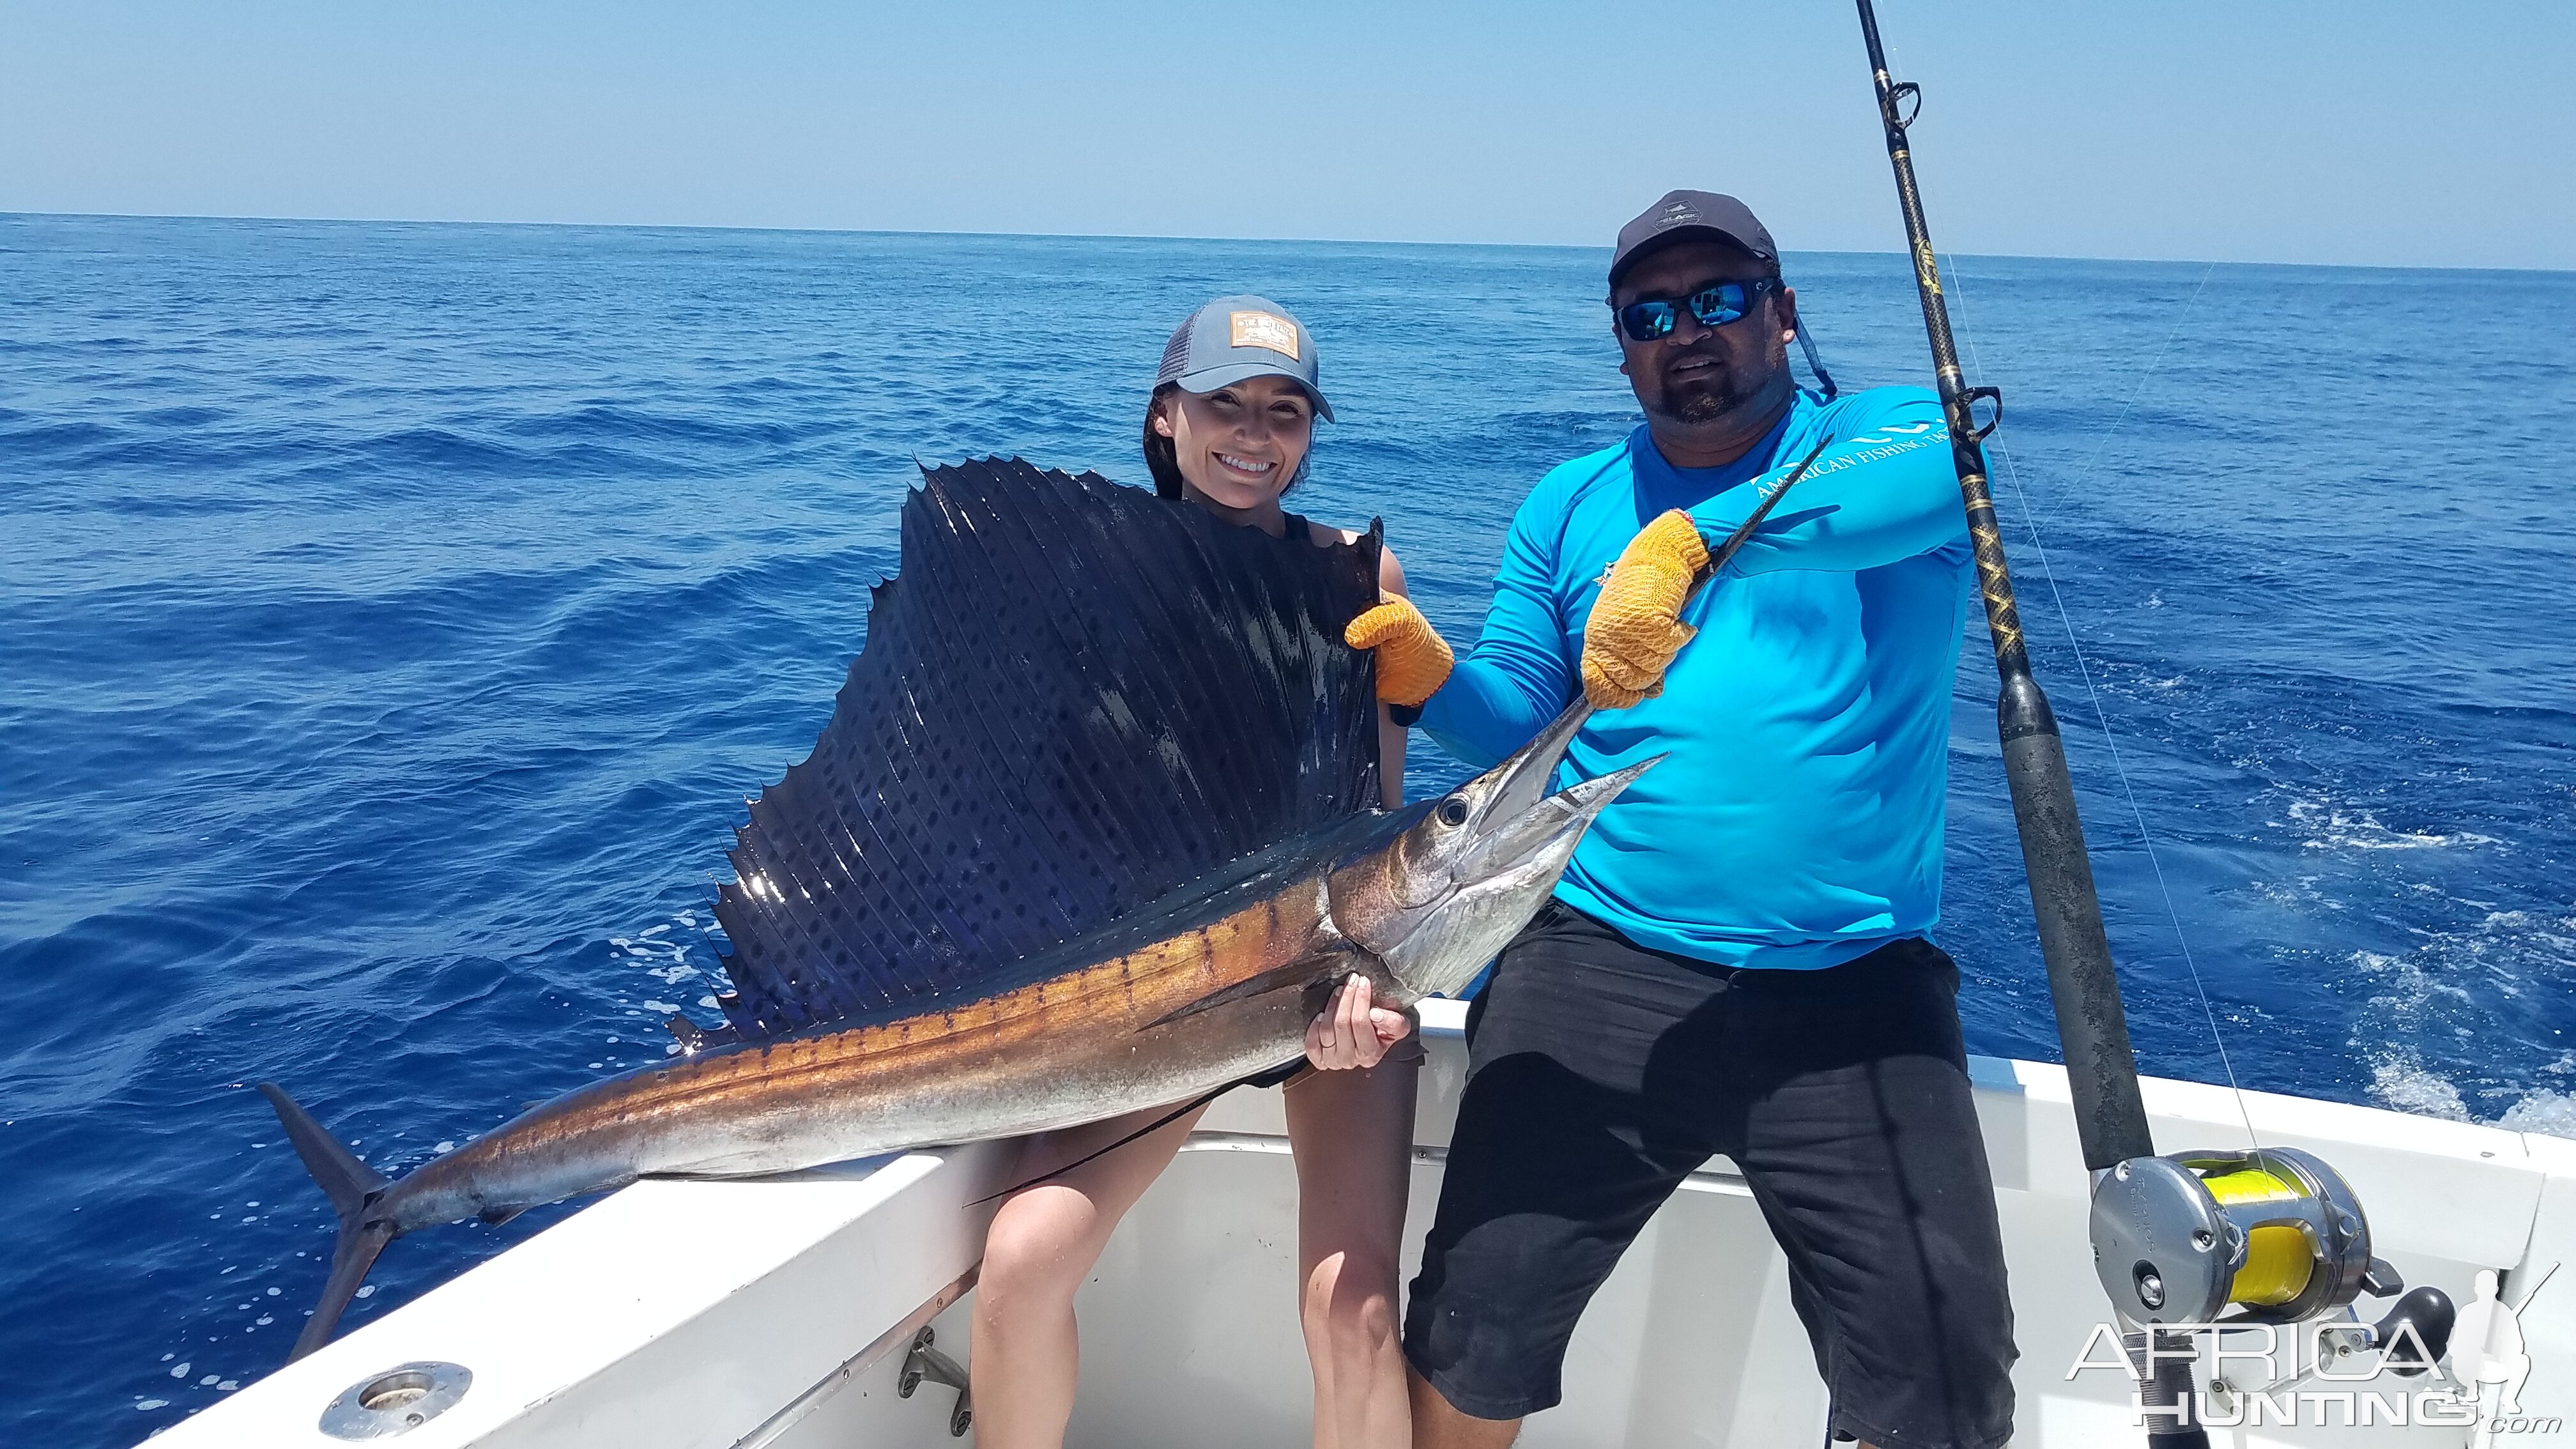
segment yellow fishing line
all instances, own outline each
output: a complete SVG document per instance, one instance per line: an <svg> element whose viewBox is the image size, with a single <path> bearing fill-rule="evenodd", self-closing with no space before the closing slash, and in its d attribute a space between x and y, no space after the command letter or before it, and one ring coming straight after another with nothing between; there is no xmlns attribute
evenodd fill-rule
<svg viewBox="0 0 2576 1449"><path fill-rule="evenodd" d="M2306 1288L2316 1266L2307 1236L2296 1225L2270 1224L2249 1229L2245 1261L2230 1288L2230 1301L2257 1306L2277 1305L2295 1300ZM2299 1187L2266 1170L2248 1169L2203 1179L2203 1184L2222 1207L2296 1202L2306 1196Z"/></svg>

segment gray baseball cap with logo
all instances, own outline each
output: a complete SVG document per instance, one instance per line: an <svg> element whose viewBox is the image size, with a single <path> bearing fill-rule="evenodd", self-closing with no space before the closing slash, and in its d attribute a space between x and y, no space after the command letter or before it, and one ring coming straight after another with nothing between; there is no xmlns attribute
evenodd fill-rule
<svg viewBox="0 0 2576 1449"><path fill-rule="evenodd" d="M1624 226L1619 233L1609 271L1609 283L1614 289L1629 267L1665 245L1685 240L1711 240L1727 243L1777 268L1779 254L1766 228L1743 202L1731 196L1695 190L1674 190Z"/></svg>
<svg viewBox="0 0 2576 1449"><path fill-rule="evenodd" d="M1319 415L1329 422L1335 416L1320 387L1318 361L1312 336L1303 324L1277 304L1259 296L1235 295L1217 298L1200 306L1170 335L1157 376L1156 387L1172 382L1193 393L1204 394L1263 374L1285 377L1299 384L1311 398Z"/></svg>

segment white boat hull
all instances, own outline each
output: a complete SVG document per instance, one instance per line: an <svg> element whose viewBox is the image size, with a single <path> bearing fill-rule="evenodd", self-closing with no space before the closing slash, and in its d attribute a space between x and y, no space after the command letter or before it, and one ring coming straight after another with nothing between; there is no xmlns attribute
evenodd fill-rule
<svg viewBox="0 0 2576 1449"><path fill-rule="evenodd" d="M988 1208L970 1204L1005 1185L1006 1151L983 1144L752 1182L647 1182L625 1189L168 1431L156 1442L178 1449L316 1449L350 1442L321 1432L322 1411L350 1387L410 1361L462 1364L474 1378L455 1405L400 1436L403 1448L807 1449L946 1444L952 1391L933 1385L900 1399L895 1380L919 1326L933 1325L941 1351L966 1357L965 1308ZM1082 1296L1083 1388L1068 1442L1076 1446L1305 1445L1312 1394L1294 1313L1294 1183L1276 1091L1234 1093L1209 1114L1179 1160L1123 1224ZM1825 1402L1776 1250L1744 1186L1717 1158L1657 1215L1586 1314L1565 1368L1566 1403L1531 1420L1522 1442L1536 1449L1771 1449L1822 1443ZM2165 1151L2242 1146L2247 1112L2264 1143L2316 1151L2346 1176L2367 1208L2378 1255L2467 1304L2479 1269L2505 1271L2508 1301L2576 1253L2576 1142L2261 1093L2153 1079L2144 1084L2157 1144ZM2060 1068L1980 1058L1971 1063L2003 1220L2019 1344L2017 1445L2070 1449L2142 1443L2124 1374L2070 1370L2106 1315L2086 1239L2088 1189ZM2212 1429L2213 1443L2238 1447L2576 1442L2576 1264L2519 1318L2532 1371L2520 1403L2533 1428L2495 1435L2443 1424L2341 1426L2342 1402L2295 1403L2300 1426ZM1455 1005L1432 1002L1406 1271L1431 1213L1464 1062ZM2408 1402L2428 1381L2384 1376L2368 1382L2303 1384L2304 1391Z"/></svg>

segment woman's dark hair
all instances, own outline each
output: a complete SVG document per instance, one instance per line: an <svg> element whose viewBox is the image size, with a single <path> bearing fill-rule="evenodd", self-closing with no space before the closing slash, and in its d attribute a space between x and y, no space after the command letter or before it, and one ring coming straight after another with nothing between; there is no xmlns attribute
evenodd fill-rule
<svg viewBox="0 0 2576 1449"><path fill-rule="evenodd" d="M1155 415L1168 407L1171 396L1179 390L1178 382L1167 382L1156 387L1150 395L1142 429L1142 452L1158 496L1177 499L1185 496L1185 479L1178 465L1174 440L1157 432L1154 426ZM1311 441L1297 472L1281 490L1283 497L1306 479L1311 467L1313 449Z"/></svg>
<svg viewBox="0 0 2576 1449"><path fill-rule="evenodd" d="M1177 381L1158 385L1150 396L1143 426L1142 451L1158 496L1177 499L1183 497L1185 480L1178 467L1175 441L1158 433L1154 426L1154 418L1167 404L1170 395L1179 390Z"/></svg>

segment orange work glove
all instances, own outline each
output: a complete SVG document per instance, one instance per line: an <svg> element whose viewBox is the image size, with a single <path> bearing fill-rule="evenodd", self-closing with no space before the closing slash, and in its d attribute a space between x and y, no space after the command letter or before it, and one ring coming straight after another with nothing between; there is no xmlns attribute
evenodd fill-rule
<svg viewBox="0 0 2576 1449"><path fill-rule="evenodd" d="M1596 709L1621 709L1661 694L1664 673L1677 652L1697 631L1676 621L1698 571L1709 563L1709 551L1688 514L1672 509L1652 520L1625 548L1604 579L1590 611L1580 668L1587 698Z"/></svg>
<svg viewBox="0 0 2576 1449"><path fill-rule="evenodd" d="M1453 652L1424 616L1404 597L1392 596L1358 616L1346 627L1345 640L1350 647L1375 651L1377 698L1384 703L1409 708L1423 704L1445 681L1453 665Z"/></svg>

